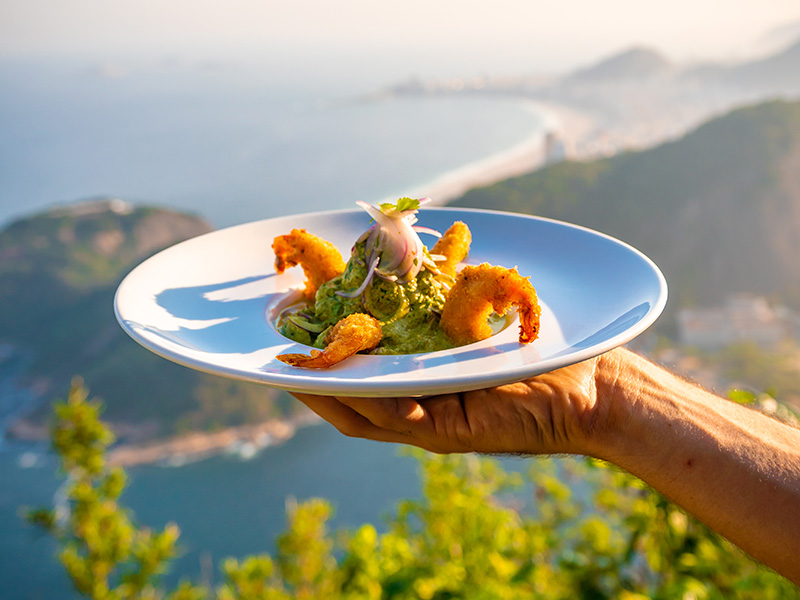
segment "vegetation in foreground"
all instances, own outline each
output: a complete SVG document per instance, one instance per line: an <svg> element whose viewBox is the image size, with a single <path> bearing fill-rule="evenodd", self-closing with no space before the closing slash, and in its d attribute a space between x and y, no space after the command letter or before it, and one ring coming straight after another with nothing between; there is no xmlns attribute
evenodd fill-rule
<svg viewBox="0 0 800 600"><path fill-rule="evenodd" d="M318 498L299 503L289 511L287 530L277 538L275 556L266 554L222 562L222 584L214 590L185 580L172 590L159 582L178 550L179 530L173 524L158 532L137 525L119 500L126 481L124 470L107 466L105 457L114 435L100 420L100 403L89 400L81 383L75 383L66 401L56 403L51 437L68 480L68 510L37 509L28 513L28 519L54 536L60 542L58 555L79 594L94 600L153 599L186 600L240 600L306 598L403 599L624 598L761 599L800 598L800 591L792 583L757 563L633 477L599 462L533 458L527 477L506 473L494 460L472 456L435 456L419 453L424 493L420 501L401 501L382 533L368 523L352 531L328 531L331 504ZM587 503L572 492L572 487L586 490ZM753 397L739 393L737 400L750 401ZM533 500L527 509L522 505L525 498Z"/></svg>

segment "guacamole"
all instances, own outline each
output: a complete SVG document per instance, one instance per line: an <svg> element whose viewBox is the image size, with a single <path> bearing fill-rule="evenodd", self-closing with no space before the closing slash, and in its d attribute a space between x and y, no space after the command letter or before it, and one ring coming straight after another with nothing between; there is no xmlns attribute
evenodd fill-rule
<svg viewBox="0 0 800 600"><path fill-rule="evenodd" d="M279 332L294 341L323 349L329 329L344 317L354 313L367 313L381 322L383 338L373 354L407 354L428 352L450 348L454 345L439 327L439 314L444 304L446 295L452 281L446 276L428 269L421 269L407 282L393 281L391 277L371 276L367 264L366 240L361 239L355 246L343 273L322 285L317 292L314 304L295 305L284 311L278 322ZM430 261L430 254L424 249L425 256Z"/></svg>

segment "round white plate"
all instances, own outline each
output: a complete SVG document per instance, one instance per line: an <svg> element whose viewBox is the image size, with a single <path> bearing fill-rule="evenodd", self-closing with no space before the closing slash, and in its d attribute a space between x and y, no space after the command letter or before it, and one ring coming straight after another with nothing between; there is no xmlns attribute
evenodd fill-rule
<svg viewBox="0 0 800 600"><path fill-rule="evenodd" d="M491 339L450 350L412 355L384 356L356 355L325 371L291 367L274 358L280 353L308 353L309 348L283 337L273 324L279 310L298 296L305 280L300 266L276 275L271 244L275 237L301 227L336 244L346 260L355 239L370 226L370 217L361 209L305 214L259 221L220 230L182 242L153 256L134 269L119 286L115 300L116 317L124 330L140 344L161 356L200 371L260 383L285 390L329 395L374 396L427 395L477 389L519 380L593 357L631 340L653 323L666 305L667 282L655 264L639 251L609 236L566 223L518 214L469 209L425 208L419 211L419 224L444 232L455 219L468 223L474 237L467 262L515 267L535 285L542 309L540 338L528 345L519 344L517 318ZM434 239L422 234L423 242L432 247Z"/></svg>

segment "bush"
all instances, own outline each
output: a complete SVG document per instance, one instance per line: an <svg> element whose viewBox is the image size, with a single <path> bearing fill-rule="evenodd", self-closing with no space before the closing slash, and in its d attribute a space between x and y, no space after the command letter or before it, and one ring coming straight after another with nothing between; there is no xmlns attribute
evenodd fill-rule
<svg viewBox="0 0 800 600"><path fill-rule="evenodd" d="M330 532L326 526L333 510L328 502L315 498L289 507L287 529L278 539L274 558L267 554L222 562L223 583L216 591L185 581L173 590L164 590L158 582L176 553L179 531L173 524L158 532L139 527L118 500L125 485L125 471L107 467L105 455L114 435L99 421L100 404L89 400L79 382L73 386L66 401L56 404L51 439L69 479L68 512L41 509L29 512L28 519L60 539L59 558L79 593L94 600L152 599L191 600L213 597L225 600L310 599L506 599L525 598L570 599L641 598L742 599L799 598L800 594L790 582L755 562L635 478L597 460L534 459L526 476L504 471L496 461L472 455L439 457L415 451L421 463L424 495L420 501L402 501L382 534L368 523L353 531ZM573 494L573 488L590 489L592 494Z"/></svg>

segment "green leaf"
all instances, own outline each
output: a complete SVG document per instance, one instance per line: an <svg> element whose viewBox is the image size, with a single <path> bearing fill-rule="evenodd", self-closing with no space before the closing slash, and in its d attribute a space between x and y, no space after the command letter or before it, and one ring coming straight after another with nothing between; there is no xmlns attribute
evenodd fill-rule
<svg viewBox="0 0 800 600"><path fill-rule="evenodd" d="M388 203L383 203L379 204L380 210L386 214L390 214L393 212L402 212L410 210L416 210L419 208L420 204L419 200L407 197L403 197L398 200L396 204Z"/></svg>
<svg viewBox="0 0 800 600"><path fill-rule="evenodd" d="M729 399L737 403L746 405L754 403L756 400L756 396L753 392L745 390L737 389L732 389L728 391L728 395Z"/></svg>

